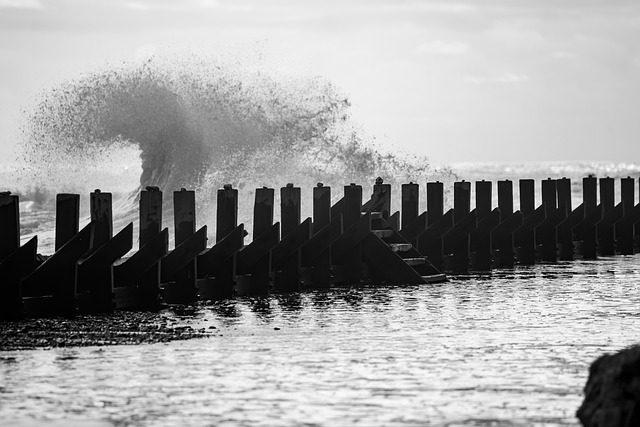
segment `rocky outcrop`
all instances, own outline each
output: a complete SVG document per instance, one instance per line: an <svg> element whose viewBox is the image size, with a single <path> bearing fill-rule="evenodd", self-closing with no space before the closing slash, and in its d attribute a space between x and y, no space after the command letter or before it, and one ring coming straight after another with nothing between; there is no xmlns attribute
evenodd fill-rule
<svg viewBox="0 0 640 427"><path fill-rule="evenodd" d="M597 359L590 367L588 380L585 389L585 398L577 412L577 416L585 427L633 427L640 426L640 346L635 346L611 355L607 354Z"/></svg>

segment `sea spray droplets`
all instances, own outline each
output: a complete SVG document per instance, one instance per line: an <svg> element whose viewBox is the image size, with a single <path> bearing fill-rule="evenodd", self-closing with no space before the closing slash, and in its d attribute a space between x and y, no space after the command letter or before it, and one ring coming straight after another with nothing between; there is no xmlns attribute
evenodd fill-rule
<svg viewBox="0 0 640 427"><path fill-rule="evenodd" d="M147 60L105 68L63 83L42 93L35 107L27 112L24 130L24 157L28 165L30 181L53 192L68 191L87 193L96 187L107 188L103 172L122 175L121 167L139 164L142 168L138 182L131 182L128 192L153 184L168 192L183 187L197 190L199 211L214 212L209 204L215 201L215 190L227 182L245 191L249 199L254 188L264 185L278 187L289 181L309 189L318 181L339 188L347 182L372 183L376 176L384 176L387 182L398 183L411 179L425 181L437 174L424 159L413 159L383 153L365 140L364 134L349 117L349 101L332 84L321 78L294 77L274 74L254 64L173 52L159 55ZM240 212L240 221L251 217ZM134 215L133 204L127 215Z"/></svg>
<svg viewBox="0 0 640 427"><path fill-rule="evenodd" d="M296 78L272 75L262 70L191 55L155 57L144 62L132 63L82 76L43 93L36 107L29 113L25 128L25 156L37 176L41 171L60 167L50 163L53 157L73 166L78 162L84 167L108 153L131 144L139 150L143 170L139 185L157 185L166 190L187 186L197 187L207 175L231 181L252 180L256 160L263 158L271 162L281 159L288 165L287 171L315 175L339 175L342 181L368 179L375 175L403 172L407 175L422 175L430 171L426 162L417 166L393 156L385 156L366 144L349 119L349 101L329 83L319 78ZM279 168L279 175L287 172Z"/></svg>
<svg viewBox="0 0 640 427"><path fill-rule="evenodd" d="M272 144L290 149L301 148L319 141L348 104L344 101L333 100L332 87L317 80L302 87L298 96L290 83L283 84L262 73L246 73L195 60L172 61L157 59L138 64L132 64L83 76L44 93L38 105L29 118L26 130L28 159L36 170L41 170L42 164L50 165L50 156L61 157L71 164L97 158L117 143L128 142L139 148L143 171L140 185L152 184L167 189L182 185L195 186L210 167L217 166L226 155L244 155Z"/></svg>

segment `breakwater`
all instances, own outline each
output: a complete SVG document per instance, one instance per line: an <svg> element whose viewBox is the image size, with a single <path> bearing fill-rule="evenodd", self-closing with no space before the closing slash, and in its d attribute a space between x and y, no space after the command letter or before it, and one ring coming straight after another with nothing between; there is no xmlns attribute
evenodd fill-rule
<svg viewBox="0 0 640 427"><path fill-rule="evenodd" d="M344 197L331 205L331 188L320 184L313 189L313 218L300 219L301 189L290 184L280 189L280 221L274 222L274 188L256 188L253 223L253 240L245 245L246 231L237 221L238 190L228 185L217 191L216 243L208 248L206 225L196 230L195 192L184 189L173 193L175 248L169 251L168 229L162 227L163 193L156 187L148 187L140 193L139 249L126 257L133 249L133 223L113 235L111 194L97 190L90 195L91 223L79 230L79 194L59 194L56 201L56 253L46 258L37 255L37 236L20 246L19 197L4 192L0 198L2 308L3 318L111 311L115 309L154 309L165 303L189 304L199 299L222 299L240 295L256 295L353 284L424 284L446 281L445 273L458 274L546 262L622 254L629 255L638 250L636 226L640 209L635 203L635 179L620 179L620 202L615 204L615 179L589 177L582 179L583 203L574 209L571 204L571 181L565 178L541 180L542 202L535 206L535 180L519 179L519 210L514 210L514 181L497 181L497 206L493 202L493 182L475 181L475 209L471 209L472 182L454 182L453 208L445 211L443 182L429 182L426 186L427 211L419 212L420 185L415 183L402 184L401 211L391 213L391 186L378 179L369 198L363 200L363 186L353 184L344 187Z"/></svg>

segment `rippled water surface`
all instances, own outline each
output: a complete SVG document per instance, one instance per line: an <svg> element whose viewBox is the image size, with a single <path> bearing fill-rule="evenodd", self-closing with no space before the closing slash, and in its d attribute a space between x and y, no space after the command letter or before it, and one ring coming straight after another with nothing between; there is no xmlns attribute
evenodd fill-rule
<svg viewBox="0 0 640 427"><path fill-rule="evenodd" d="M640 266L638 256L515 268L486 275L456 278L445 284L422 286L338 289L262 299L240 299L173 314L191 326L218 331L214 337L155 345L71 348L0 353L0 419L20 425L65 419L84 425L261 425L268 426L327 425L399 426L426 425L450 426L579 425L574 415L581 402L589 364L603 352L611 352L637 342Z"/></svg>

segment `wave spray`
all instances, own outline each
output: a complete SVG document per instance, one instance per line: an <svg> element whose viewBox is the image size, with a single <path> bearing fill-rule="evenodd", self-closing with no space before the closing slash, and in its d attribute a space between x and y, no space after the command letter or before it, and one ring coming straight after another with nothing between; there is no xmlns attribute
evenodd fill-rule
<svg viewBox="0 0 640 427"><path fill-rule="evenodd" d="M135 200L140 189L152 184L167 192L182 188L195 189L198 196L199 222L212 224L216 190L228 183L241 190L240 222L250 223L253 189L262 186L280 187L291 181L308 193L318 181L335 187L334 198L340 198L343 185L353 182L370 185L377 175L392 183L447 178L450 173L434 169L425 159L385 153L373 145L350 116L350 100L324 78L292 76L275 72L250 61L232 61L192 54L172 53L101 69L65 82L42 93L34 106L25 113L23 153L26 179L43 195L64 191L85 194L96 188L126 195L124 203L114 206L116 219L134 220L137 214Z"/></svg>

